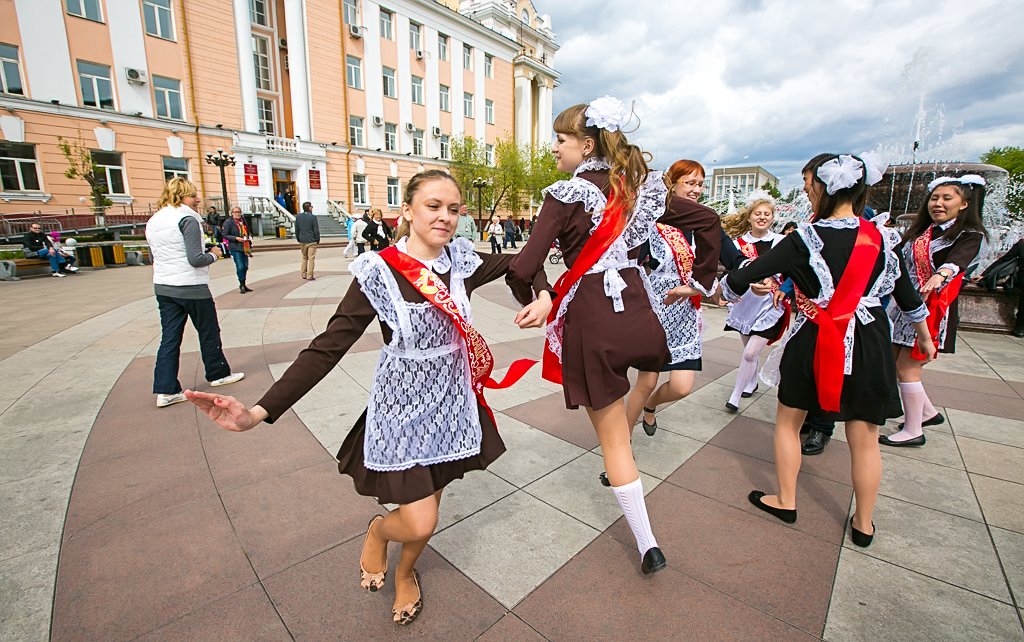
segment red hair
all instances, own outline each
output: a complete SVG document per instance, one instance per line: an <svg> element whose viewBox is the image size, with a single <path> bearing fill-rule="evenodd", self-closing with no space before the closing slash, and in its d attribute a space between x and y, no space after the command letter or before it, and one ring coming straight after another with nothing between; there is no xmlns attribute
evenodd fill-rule
<svg viewBox="0 0 1024 642"><path fill-rule="evenodd" d="M699 173L702 177L707 176L703 167L699 162L692 160L684 159L677 161L671 165L667 172L668 179L673 184L684 176L695 173Z"/></svg>

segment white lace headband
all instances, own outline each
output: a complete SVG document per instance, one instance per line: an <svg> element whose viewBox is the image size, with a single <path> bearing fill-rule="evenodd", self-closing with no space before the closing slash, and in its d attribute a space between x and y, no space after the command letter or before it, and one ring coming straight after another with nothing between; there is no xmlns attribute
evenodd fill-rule
<svg viewBox="0 0 1024 642"><path fill-rule="evenodd" d="M877 154L871 153L861 154L861 161L850 155L841 155L821 165L817 171L817 175L826 185L826 190L829 195L834 195L837 191L851 187L867 173L865 181L869 186L879 182L888 166L881 159Z"/></svg>
<svg viewBox="0 0 1024 642"><path fill-rule="evenodd" d="M953 177L949 176L936 178L928 184L928 189L929 195L937 187L942 184L952 182L956 182L967 185L970 184L982 186L986 186L986 181L982 176L974 174L970 174L957 177Z"/></svg>
<svg viewBox="0 0 1024 642"><path fill-rule="evenodd" d="M622 102L613 97L607 95L590 102L585 114L587 118L586 125L599 127L608 131L619 131L628 121L631 113Z"/></svg>

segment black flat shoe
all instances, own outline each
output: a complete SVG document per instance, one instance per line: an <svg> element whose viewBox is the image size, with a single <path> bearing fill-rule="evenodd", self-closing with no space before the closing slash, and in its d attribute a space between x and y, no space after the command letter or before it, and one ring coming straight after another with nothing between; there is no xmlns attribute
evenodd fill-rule
<svg viewBox="0 0 1024 642"><path fill-rule="evenodd" d="M606 472L602 472L599 476L599 480L602 485L606 487L611 487L611 484L607 476Z"/></svg>
<svg viewBox="0 0 1024 642"><path fill-rule="evenodd" d="M657 424L657 419L650 423L646 422L646 419L642 417L642 422L643 428L645 432L648 436L653 436L656 432L658 427ZM647 407L644 407L644 412L647 413L654 414L655 410L648 409Z"/></svg>
<svg viewBox="0 0 1024 642"><path fill-rule="evenodd" d="M751 397L754 393L756 393L759 387L759 384L756 384L754 389L750 392L742 392L741 395L742 398L747 398Z"/></svg>
<svg viewBox="0 0 1024 642"><path fill-rule="evenodd" d="M826 445L830 442L831 438L822 432L812 429L809 437L805 440L801 446L801 452L805 455L817 455L822 453Z"/></svg>
<svg viewBox="0 0 1024 642"><path fill-rule="evenodd" d="M860 531L853 526L853 518L852 515L850 519L851 537L854 544L860 547L865 548L869 546L872 542L874 534L869 535ZM872 521L872 529L874 530L874 525Z"/></svg>
<svg viewBox="0 0 1024 642"><path fill-rule="evenodd" d="M942 425L945 421L945 417L940 413L937 414L931 418L927 420L922 421L922 427ZM901 422L898 427L901 431L904 427L905 423Z"/></svg>
<svg viewBox="0 0 1024 642"><path fill-rule="evenodd" d="M653 547L644 554L642 562L641 569L644 574L652 574L664 568L667 564L664 556L658 547Z"/></svg>
<svg viewBox="0 0 1024 642"><path fill-rule="evenodd" d="M748 500L757 508L774 516L784 522L790 524L794 523L797 519L797 513L796 509L783 509L770 506L762 502L761 499L766 493L754 490L748 496Z"/></svg>
<svg viewBox="0 0 1024 642"><path fill-rule="evenodd" d="M901 441L893 441L888 438L888 436L879 436L879 444L888 446L899 447L917 447L925 445L926 441L925 437L923 434L918 437L912 439Z"/></svg>
<svg viewBox="0 0 1024 642"><path fill-rule="evenodd" d="M738 412L738 408L737 406L732 404L732 403L727 402L726 401L725 406L728 412L733 413L734 413Z"/></svg>

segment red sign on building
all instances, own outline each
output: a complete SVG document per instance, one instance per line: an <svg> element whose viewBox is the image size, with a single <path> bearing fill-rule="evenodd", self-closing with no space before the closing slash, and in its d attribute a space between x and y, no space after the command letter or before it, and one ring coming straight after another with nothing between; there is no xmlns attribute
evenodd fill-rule
<svg viewBox="0 0 1024 642"><path fill-rule="evenodd" d="M309 170L308 174L309 176L309 189L313 190L317 190L321 189L321 172L318 170Z"/></svg>
<svg viewBox="0 0 1024 642"><path fill-rule="evenodd" d="M244 170L245 184L247 186L259 186L258 167L256 164L244 164L243 166Z"/></svg>

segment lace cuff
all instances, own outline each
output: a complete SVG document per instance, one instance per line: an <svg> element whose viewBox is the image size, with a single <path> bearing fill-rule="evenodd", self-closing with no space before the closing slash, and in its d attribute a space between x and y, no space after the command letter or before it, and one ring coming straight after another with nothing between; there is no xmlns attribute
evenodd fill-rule
<svg viewBox="0 0 1024 642"><path fill-rule="evenodd" d="M698 281L691 276L688 286L699 291L705 296L710 298L717 289L719 285L720 281L716 278L709 289L705 289ZM721 283L724 283L724 279ZM724 284L723 288L724 291Z"/></svg>
<svg viewBox="0 0 1024 642"><path fill-rule="evenodd" d="M912 323L923 321L928 318L929 312L926 304L922 303L919 307L909 311L903 311L903 315Z"/></svg>
<svg viewBox="0 0 1024 642"><path fill-rule="evenodd" d="M722 298L729 302L735 302L740 300L741 296L735 293L730 287L728 283L728 279L724 279L720 282L722 289Z"/></svg>

